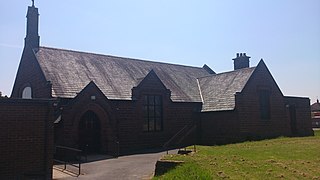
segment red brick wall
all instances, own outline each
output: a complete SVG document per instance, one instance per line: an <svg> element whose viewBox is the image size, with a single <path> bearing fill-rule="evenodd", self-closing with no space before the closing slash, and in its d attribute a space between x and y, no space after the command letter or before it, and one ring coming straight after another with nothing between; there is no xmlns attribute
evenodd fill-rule
<svg viewBox="0 0 320 180"><path fill-rule="evenodd" d="M289 122L286 117L286 112L284 99L282 94L276 83L264 63L259 63L259 64L245 87L241 93L237 93L236 98L236 107L240 123L240 133L244 136L250 138L261 138L274 137L284 135L290 135L290 129ZM262 89L267 89L270 93L270 119L261 119L260 113L259 92Z"/></svg>
<svg viewBox="0 0 320 180"><path fill-rule="evenodd" d="M200 109L202 103L184 103L172 102L170 98L171 93L162 83L154 73L150 73L137 87L133 89L133 101L113 101L113 109L117 109L116 116L118 127L118 133L120 149L120 153L126 153L132 151L150 148L161 148L167 141L188 124L192 121L198 120L196 115L196 111ZM159 95L162 97L163 109L163 131L157 132L143 132L143 117L142 110L143 96L145 95ZM184 142L188 144L192 142ZM193 134L188 137L195 135Z"/></svg>
<svg viewBox="0 0 320 180"><path fill-rule="evenodd" d="M66 105L62 103L62 118L61 125L56 128L55 135L57 137L56 144L75 148L79 148L79 125L81 118L86 112L90 110L94 112L98 116L101 126L101 130L100 134L101 140L101 147L100 152L112 154L115 150L116 135L114 129L115 131L116 127L113 110L110 102L93 83L90 83L76 98L68 100ZM95 100L91 100L91 96L95 96Z"/></svg>
<svg viewBox="0 0 320 180"><path fill-rule="evenodd" d="M0 99L0 163L0 179L22 179L35 175L35 177L47 177L44 179L52 179L52 164L53 142L53 129L52 116L53 110L51 102L43 100L32 100Z"/></svg>
<svg viewBox="0 0 320 180"><path fill-rule="evenodd" d="M313 135L312 124L311 115L310 100L309 98L289 97L285 97L286 109L288 121L290 121L291 128L293 128L292 131L292 135L295 136L308 136ZM295 116L296 120L295 124L291 124L291 118L293 118L291 114L290 113L290 107L293 107L295 110ZM294 127L291 126L296 126Z"/></svg>
<svg viewBox="0 0 320 180"><path fill-rule="evenodd" d="M133 100L108 100L94 84L93 82L85 88L75 99L70 99L67 105L63 106L62 115L62 125L58 135L60 140L57 144L74 147L78 148L78 134L79 136L78 128L81 117L87 110L91 110L97 114L101 122L101 141L102 147L101 152L107 153L113 155L117 154L118 146L116 142L119 142L119 150L121 154L128 153L133 151L151 148L159 148L187 124L196 119L195 112L200 109L202 103L173 103L170 99L170 91L165 88L155 74L150 74L147 78L143 80L139 86L133 89ZM163 96L163 131L159 132L143 132L143 125L142 104L143 96L147 94ZM90 99L91 95L95 95L97 97L94 101Z"/></svg>
<svg viewBox="0 0 320 180"><path fill-rule="evenodd" d="M237 118L237 114L236 111L222 111L218 112L207 112L201 113L201 139L200 143L205 145L222 144L230 143L232 142L239 141L239 122Z"/></svg>
<svg viewBox="0 0 320 180"><path fill-rule="evenodd" d="M117 106L112 109L118 109L117 113L118 129L119 136L120 150L123 154L130 151L152 148L161 148L167 141L188 124L193 121L199 120L196 111L200 109L202 103L182 103L172 102L170 98L171 95L170 90L166 89L156 74L152 72L135 88L133 90L133 97L134 101L127 101L117 102ZM145 95L159 95L162 97L163 109L163 131L157 132L143 132L143 117L142 110L143 96ZM192 142L184 142L188 144Z"/></svg>
<svg viewBox="0 0 320 180"><path fill-rule="evenodd" d="M209 112L201 113L201 144L212 144L227 143L236 141L240 141L248 139L260 139L281 136L299 135L300 136L313 135L310 117L310 103L308 98L284 97L269 71L263 62L260 62L241 93L236 93L236 107L234 111ZM262 119L260 113L260 103L259 94L261 90L268 90L270 93L270 119ZM297 132L293 135L290 121L290 116L288 107L292 105L296 107L296 122Z"/></svg>
<svg viewBox="0 0 320 180"><path fill-rule="evenodd" d="M117 119L119 123L119 134L120 152L124 153L132 151L145 149L152 148L161 148L165 143L185 126L192 121L197 121L194 110L201 104L195 103L173 103L168 99L163 98L163 131L157 132L143 132L143 126L142 105L140 99L135 102L128 101L126 102L117 102L117 106L116 109L118 109L117 115ZM197 136L194 134L190 136ZM184 142L187 143L193 143L191 142Z"/></svg>
<svg viewBox="0 0 320 180"><path fill-rule="evenodd" d="M201 142L204 144L209 144L224 143L249 139L260 139L285 135L290 135L290 125L287 117L284 98L281 92L269 71L263 62L260 62L245 86L241 93L235 94L235 100L236 106L234 111L210 112L202 113L201 118ZM270 119L261 119L260 110L260 103L259 94L261 90L268 90L270 93Z"/></svg>
<svg viewBox="0 0 320 180"><path fill-rule="evenodd" d="M27 86L31 86L32 90L32 97L35 98L51 98L51 87L50 83L46 81L34 54L28 47L25 47L20 63L16 77L14 85L11 96L13 98L21 98L22 93L23 89Z"/></svg>

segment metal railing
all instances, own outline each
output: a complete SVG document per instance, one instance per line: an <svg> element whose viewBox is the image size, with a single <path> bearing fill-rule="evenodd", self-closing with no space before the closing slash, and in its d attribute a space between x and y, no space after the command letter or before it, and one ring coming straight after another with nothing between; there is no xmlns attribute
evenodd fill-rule
<svg viewBox="0 0 320 180"><path fill-rule="evenodd" d="M54 161L59 163L63 164L63 171L66 170L67 170L67 165L69 165L78 169L78 177L81 173L81 169L82 157L84 156L87 160L86 155L84 155L81 153L84 151L77 149L64 146L55 146Z"/></svg>
<svg viewBox="0 0 320 180"><path fill-rule="evenodd" d="M188 136L194 129L195 131L196 125L194 121L191 121L191 122L187 124L179 131L172 137L163 145L163 148L167 150L167 154L168 154L168 150L170 146L170 144L173 147L178 148L182 148L179 146L183 146L180 143L184 140L186 136ZM174 145L173 146L171 144L173 144L174 142ZM194 148L195 150L195 146L194 144Z"/></svg>

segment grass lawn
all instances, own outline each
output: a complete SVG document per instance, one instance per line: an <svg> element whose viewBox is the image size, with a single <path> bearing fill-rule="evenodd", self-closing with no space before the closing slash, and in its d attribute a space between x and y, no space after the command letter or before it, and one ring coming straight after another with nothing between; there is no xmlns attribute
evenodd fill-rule
<svg viewBox="0 0 320 180"><path fill-rule="evenodd" d="M153 179L316 179L320 180L320 130L315 131L315 137L291 138L284 138L284 137L275 139L226 145L222 146L197 146L197 152L189 155L167 155L162 159L173 160L181 160L185 162L161 176L156 177Z"/></svg>

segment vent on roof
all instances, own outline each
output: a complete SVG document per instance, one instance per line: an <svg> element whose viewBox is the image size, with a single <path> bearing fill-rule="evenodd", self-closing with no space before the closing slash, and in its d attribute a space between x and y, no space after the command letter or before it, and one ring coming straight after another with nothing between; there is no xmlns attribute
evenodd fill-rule
<svg viewBox="0 0 320 180"><path fill-rule="evenodd" d="M249 66L249 59L250 57L245 54L247 53L237 53L236 56L237 57L233 59L234 61L234 70L245 68L248 68Z"/></svg>

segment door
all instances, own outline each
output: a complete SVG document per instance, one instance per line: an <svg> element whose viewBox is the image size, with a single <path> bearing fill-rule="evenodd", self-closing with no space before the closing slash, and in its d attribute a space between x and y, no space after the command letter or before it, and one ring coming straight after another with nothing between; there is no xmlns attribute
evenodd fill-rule
<svg viewBox="0 0 320 180"><path fill-rule="evenodd" d="M92 111L87 111L81 118L80 122L79 123L79 145L80 149L88 153L98 153L100 149L100 137L101 133L100 131L101 127L100 126L100 122L98 116Z"/></svg>

